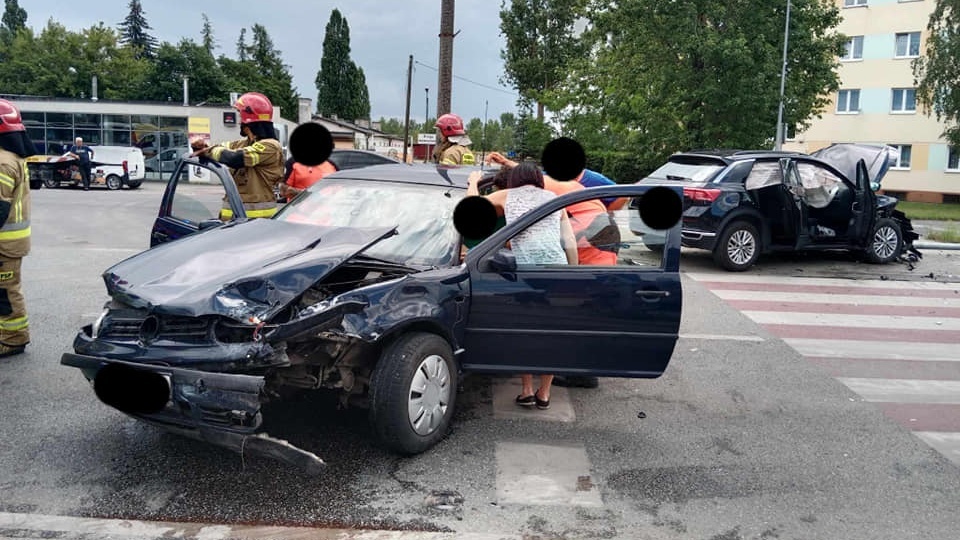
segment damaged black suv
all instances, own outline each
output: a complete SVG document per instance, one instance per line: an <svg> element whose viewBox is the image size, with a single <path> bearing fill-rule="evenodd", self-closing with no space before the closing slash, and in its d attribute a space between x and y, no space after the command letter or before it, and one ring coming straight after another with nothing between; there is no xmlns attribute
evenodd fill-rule
<svg viewBox="0 0 960 540"><path fill-rule="evenodd" d="M466 194L468 169L395 164L340 171L318 182L269 219L247 219L229 171L216 164L187 159L178 166L209 168L213 184L192 184L173 173L151 236L152 248L110 267L103 276L110 299L98 320L82 328L60 363L80 369L102 401L136 418L171 431L245 452L256 452L313 468L324 463L316 454L265 434L261 405L304 389L339 392L342 405L367 406L373 433L386 447L403 454L421 453L444 437L456 404L459 377L465 372L528 373L654 378L663 374L674 349L681 316L682 294L679 275L680 222L665 231L664 250L650 250L630 231L628 209L610 217L620 243L606 248L618 251L617 264L606 266L517 266L508 242L550 214L581 201L614 197L641 197L652 188L640 185L593 188L556 198L489 236L461 258L462 239L453 222L454 209ZM229 202L236 219L225 224L216 219L223 199ZM678 203L681 189L665 188Z"/></svg>

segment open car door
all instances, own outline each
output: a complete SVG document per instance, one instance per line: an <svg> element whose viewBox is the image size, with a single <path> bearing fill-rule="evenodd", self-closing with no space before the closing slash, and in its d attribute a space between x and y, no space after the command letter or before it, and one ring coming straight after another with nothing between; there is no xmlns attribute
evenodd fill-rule
<svg viewBox="0 0 960 540"><path fill-rule="evenodd" d="M872 189L870 177L865 160L859 160L856 167L855 182L856 186L853 207L853 212L855 237L869 242L868 236L873 229L876 216L876 195Z"/></svg>
<svg viewBox="0 0 960 540"><path fill-rule="evenodd" d="M227 168L217 162L188 158L180 161L172 172L165 191L160 208L151 233L151 247L166 242L223 224L220 213L224 200L228 201L233 213L232 220L247 218L235 183ZM209 171L208 175L195 174L204 170ZM205 176L209 181L197 182Z"/></svg>
<svg viewBox="0 0 960 540"><path fill-rule="evenodd" d="M463 368L470 371L652 378L662 375L670 359L677 339L681 315L682 293L679 272L681 221L668 230L657 230L661 246L647 247L641 233L631 232L630 213L639 211L631 203L614 212L600 211L592 215L581 210L605 197L639 198L656 185L632 185L591 188L563 195L531 211L495 233L468 252L465 261L471 282L471 301L464 336ZM556 211L566 211L577 237L579 264L517 265L508 244L532 225ZM682 201L681 186L668 188Z"/></svg>

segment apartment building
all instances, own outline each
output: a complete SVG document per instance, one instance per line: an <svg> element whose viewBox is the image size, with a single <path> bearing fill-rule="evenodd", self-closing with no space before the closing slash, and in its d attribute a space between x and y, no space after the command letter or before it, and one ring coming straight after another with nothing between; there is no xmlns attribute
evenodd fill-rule
<svg viewBox="0 0 960 540"><path fill-rule="evenodd" d="M841 87L833 96L833 102L807 130L798 133L784 145L785 149L811 152L834 143L851 142L894 145L900 149L900 159L883 180L883 191L909 201L928 202L960 202L960 148L951 148L942 136L945 125L922 112L916 101L912 61L925 52L928 20L936 0L837 0L843 19L838 30L849 37L839 71Z"/></svg>

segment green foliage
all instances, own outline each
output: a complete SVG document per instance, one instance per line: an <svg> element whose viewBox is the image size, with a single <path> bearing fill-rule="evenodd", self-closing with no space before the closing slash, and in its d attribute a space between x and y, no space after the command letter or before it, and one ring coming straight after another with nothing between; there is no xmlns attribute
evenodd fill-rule
<svg viewBox="0 0 960 540"><path fill-rule="evenodd" d="M333 116L350 121L369 118L370 110L369 94L364 73L350 58L350 40L348 23L339 10L333 9L326 27L320 69L315 78L315 82L318 93L317 110L320 115L327 117Z"/></svg>
<svg viewBox="0 0 960 540"><path fill-rule="evenodd" d="M520 159L532 158L539 159L543 149L555 136L552 128L542 119L532 116L531 102L521 100L521 109L514 133L513 149L518 153Z"/></svg>
<svg viewBox="0 0 960 540"><path fill-rule="evenodd" d="M208 101L221 102L227 101L224 89L226 80L218 63L205 47L189 39L182 39L177 46L164 42L157 51L145 84L142 94L146 99L161 101L178 101L182 93L183 78L188 77L190 102L204 102Z"/></svg>
<svg viewBox="0 0 960 540"><path fill-rule="evenodd" d="M913 62L913 72L917 83L917 100L927 114L934 112L938 121L946 120L948 124L944 134L953 146L960 146L960 93L955 91L960 81L960 0L937 0L934 9L929 18L927 27L928 33L925 54Z"/></svg>
<svg viewBox="0 0 960 540"><path fill-rule="evenodd" d="M542 119L547 93L566 79L568 66L571 60L586 53L585 43L573 35L575 22L583 15L588 0L510 0L509 6L502 0L500 13L501 33L506 37L506 48L500 52L505 62L506 81L519 91L523 98L537 102L537 118Z"/></svg>
<svg viewBox="0 0 960 540"><path fill-rule="evenodd" d="M251 29L252 41L247 46L246 37L246 29L242 29L237 42L239 59L232 59L221 55L217 61L225 81L222 91L224 100L229 92L260 92L267 96L273 104L280 107L282 117L295 122L298 118L299 106L299 95L293 85L289 67L283 63L280 51L276 49L265 27L256 23Z"/></svg>
<svg viewBox="0 0 960 540"><path fill-rule="evenodd" d="M134 49L136 57L140 59L153 58L158 44L157 39L146 31L153 29L147 22L140 0L130 0L128 6L129 12L127 16L118 26L120 30L120 41L125 45Z"/></svg>
<svg viewBox="0 0 960 540"><path fill-rule="evenodd" d="M27 11L18 5L18 0L5 0L5 8L2 17L2 24L0 24L0 42L8 46L18 32L26 28Z"/></svg>
<svg viewBox="0 0 960 540"><path fill-rule="evenodd" d="M594 0L589 27L583 38L592 52L570 62L567 79L546 97L557 110L563 109L566 132L582 140L588 152L604 149L634 152L642 170L652 169L676 151L694 148L763 148L771 143L776 128L786 2L703 0L621 0L614 5ZM839 84L836 72L837 56L847 38L833 31L841 19L835 2L825 0L794 0L792 4L784 119L805 128L813 116L820 114Z"/></svg>
<svg viewBox="0 0 960 540"><path fill-rule="evenodd" d="M910 202L901 200L897 204L897 210L903 211L908 218L915 220L950 221L960 221L960 204L946 203L930 203Z"/></svg>
<svg viewBox="0 0 960 540"><path fill-rule="evenodd" d="M217 47L212 24L206 13L202 13L201 43L206 51L212 56Z"/></svg>
<svg viewBox="0 0 960 540"><path fill-rule="evenodd" d="M587 154L587 168L603 174L618 183L624 184L635 183L648 175L654 169L643 164L634 153L619 151L594 151Z"/></svg>

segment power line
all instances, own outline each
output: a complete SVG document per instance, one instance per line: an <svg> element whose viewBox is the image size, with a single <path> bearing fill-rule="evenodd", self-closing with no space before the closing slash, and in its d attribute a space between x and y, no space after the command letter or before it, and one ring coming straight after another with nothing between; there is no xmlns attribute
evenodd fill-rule
<svg viewBox="0 0 960 540"><path fill-rule="evenodd" d="M453 74L453 78L457 79L491 90L507 94L514 96L518 96L517 92L509 91L504 89L491 86L468 79ZM425 67L434 71L438 71L437 68L427 65L415 60L415 64Z"/></svg>

